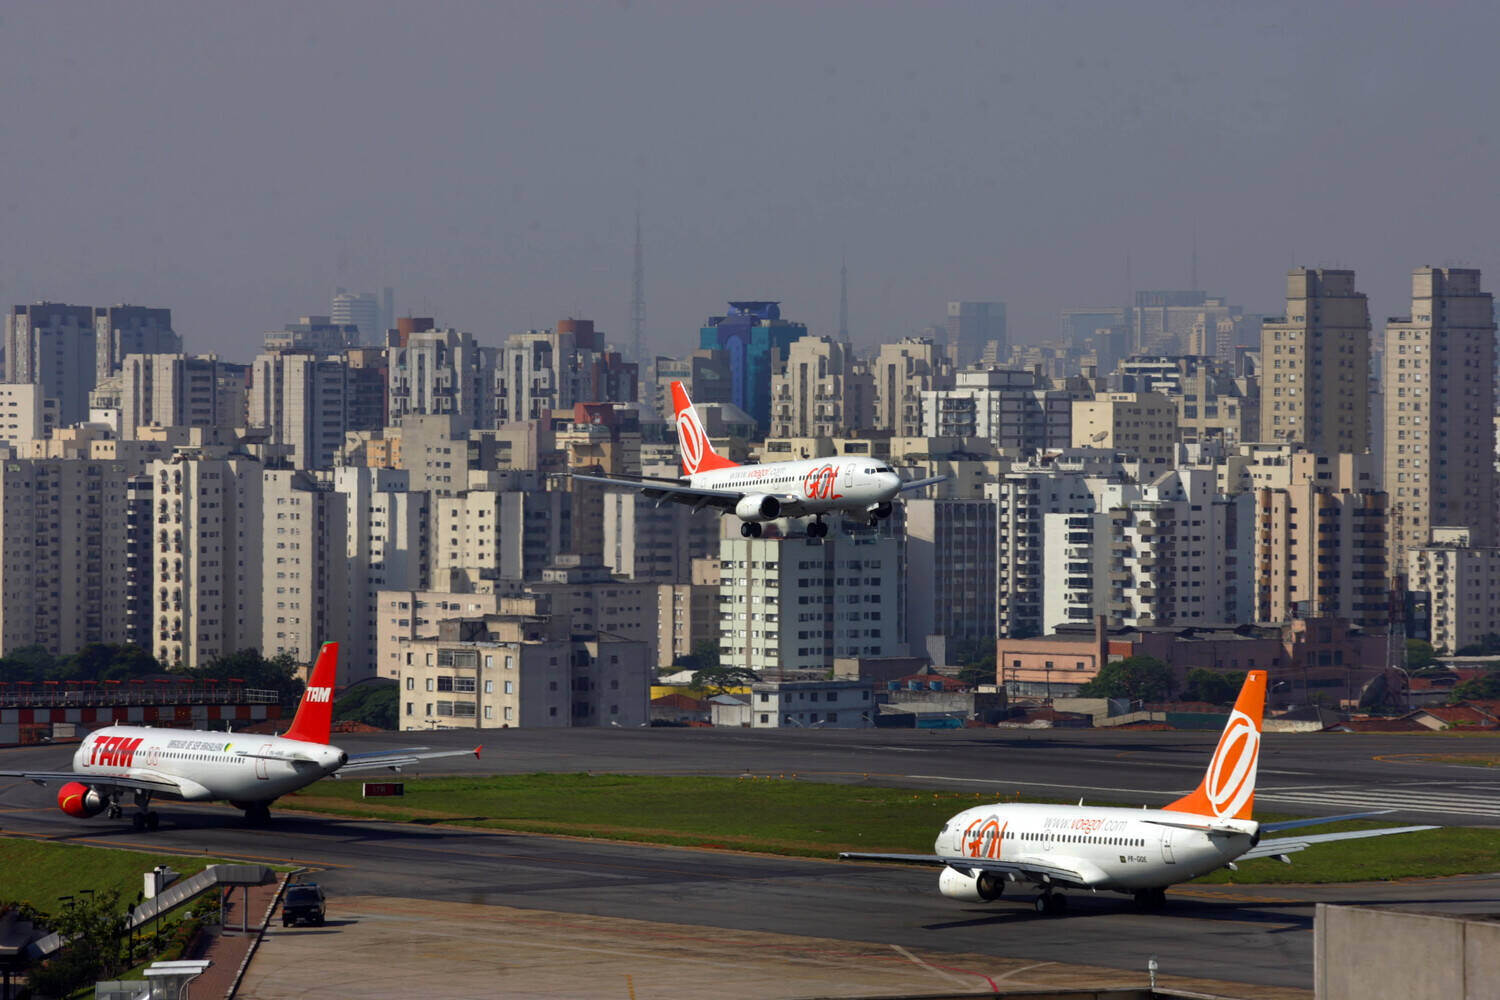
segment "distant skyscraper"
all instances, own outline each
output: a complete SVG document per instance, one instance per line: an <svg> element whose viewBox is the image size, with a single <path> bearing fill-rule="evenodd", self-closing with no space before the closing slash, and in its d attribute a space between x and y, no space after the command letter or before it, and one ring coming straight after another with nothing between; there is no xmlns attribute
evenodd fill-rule
<svg viewBox="0 0 1500 1000"><path fill-rule="evenodd" d="M324 354L338 354L346 348L359 346L360 328L352 323L336 323L328 316L303 316L298 323L289 324L282 330L267 332L264 337L264 347L267 352L292 351L303 351Z"/></svg>
<svg viewBox="0 0 1500 1000"><path fill-rule="evenodd" d="M27 306L15 306L6 316L4 350L7 368L6 382L41 385L44 397L57 399L59 424L65 425L86 420L88 415L88 394L94 388L97 357L94 311L91 307L42 302Z"/></svg>
<svg viewBox="0 0 1500 1000"><path fill-rule="evenodd" d="M730 301L727 315L712 317L700 331L700 348L727 351L733 386L732 401L756 420L758 433L764 435L770 426L771 410L771 376L778 362L785 359L791 344L807 334L806 325L782 320L778 301Z"/></svg>
<svg viewBox="0 0 1500 1000"><path fill-rule="evenodd" d="M125 357L132 354L181 354L183 339L172 330L171 309L117 305L94 309L94 325L96 337L96 381L119 373Z"/></svg>
<svg viewBox="0 0 1500 1000"><path fill-rule="evenodd" d="M848 317L848 271L846 262L841 262L840 279L840 300L838 324L838 339L840 343L847 344L849 340Z"/></svg>
<svg viewBox="0 0 1500 1000"><path fill-rule="evenodd" d="M1422 267L1413 271L1411 315L1387 321L1384 354L1384 485L1391 498L1390 567L1394 575L1407 571L1407 552L1430 545L1434 527L1467 528L1469 544L1476 548L1495 546L1496 497L1494 410L1496 398L1493 376L1496 357L1493 295L1480 291L1480 272L1476 269Z"/></svg>
<svg viewBox="0 0 1500 1000"><path fill-rule="evenodd" d="M995 354L1005 358L1009 350L1005 305L1001 302L973 302L951 301L947 305L947 342L948 354L957 368L972 365L980 360L991 341L996 342Z"/></svg>
<svg viewBox="0 0 1500 1000"><path fill-rule="evenodd" d="M384 333L381 305L374 293L368 292L351 293L339 287L333 297L330 317L333 324L344 326L353 325L359 329L358 344L375 344L380 342Z"/></svg>

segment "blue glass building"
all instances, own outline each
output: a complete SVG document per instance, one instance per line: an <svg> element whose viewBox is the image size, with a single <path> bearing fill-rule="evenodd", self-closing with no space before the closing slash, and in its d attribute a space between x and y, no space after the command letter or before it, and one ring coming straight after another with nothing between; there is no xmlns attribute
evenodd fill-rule
<svg viewBox="0 0 1500 1000"><path fill-rule="evenodd" d="M727 315L711 317L700 333L700 348L721 349L727 352L731 375L732 401L755 419L758 433L763 436L769 429L771 377L777 358L785 358L790 344L807 334L806 325L782 320L778 301L736 301L730 302Z"/></svg>

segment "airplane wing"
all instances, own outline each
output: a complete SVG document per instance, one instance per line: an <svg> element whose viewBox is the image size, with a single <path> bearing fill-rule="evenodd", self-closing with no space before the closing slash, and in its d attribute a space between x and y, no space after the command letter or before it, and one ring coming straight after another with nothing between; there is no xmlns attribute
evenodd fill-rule
<svg viewBox="0 0 1500 1000"><path fill-rule="evenodd" d="M1099 872L1097 876L1081 867L1047 863L1032 859L1007 860L966 857L948 857L936 855L864 853L858 852L840 852L839 857L843 860L884 861L950 867L967 874L984 873L1002 874L1012 878L1038 884L1063 884L1086 889L1098 881L1103 881L1103 873Z"/></svg>
<svg viewBox="0 0 1500 1000"><path fill-rule="evenodd" d="M68 771L0 771L0 777L12 777L27 780L41 786L53 783L81 782L92 787L147 791L155 794L182 795L183 789L179 783L169 778L121 777L84 774Z"/></svg>
<svg viewBox="0 0 1500 1000"><path fill-rule="evenodd" d="M689 505L696 511L708 507L731 513L743 498L752 494L774 496L780 503L782 517L802 516L803 499L790 493L749 490L719 490L693 487L676 481L644 477L637 479L571 474L574 480L637 490L649 499L655 499L657 503L672 502Z"/></svg>
<svg viewBox="0 0 1500 1000"><path fill-rule="evenodd" d="M403 767L412 765L424 760L472 754L479 759L482 744L470 750L432 751L425 747L417 747L394 750L376 751L350 755L347 763L334 772L335 777L347 772L380 769L388 769L398 771Z"/></svg>
<svg viewBox="0 0 1500 1000"><path fill-rule="evenodd" d="M572 474L574 480L630 489L641 492L645 497L662 502L675 502L693 506L694 510L710 507L725 511L731 511L747 493L742 491L695 488L684 484L662 480L634 479Z"/></svg>
<svg viewBox="0 0 1500 1000"><path fill-rule="evenodd" d="M1315 844L1346 840L1385 836L1436 829L1440 828L1432 825L1412 826L1349 831L1264 840L1250 850L1233 859L1237 862L1267 857L1281 857L1287 854L1303 850Z"/></svg>
<svg viewBox="0 0 1500 1000"><path fill-rule="evenodd" d="M937 475L902 483L899 490L902 492L919 489L945 481L949 478L945 475Z"/></svg>

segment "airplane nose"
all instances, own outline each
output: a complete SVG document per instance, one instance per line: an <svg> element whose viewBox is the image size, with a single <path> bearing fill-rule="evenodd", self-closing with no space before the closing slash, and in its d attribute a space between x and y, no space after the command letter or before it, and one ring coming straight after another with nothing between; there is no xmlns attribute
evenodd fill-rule
<svg viewBox="0 0 1500 1000"><path fill-rule="evenodd" d="M884 473L882 476L884 489L894 492L898 492L902 481L900 475L895 473Z"/></svg>

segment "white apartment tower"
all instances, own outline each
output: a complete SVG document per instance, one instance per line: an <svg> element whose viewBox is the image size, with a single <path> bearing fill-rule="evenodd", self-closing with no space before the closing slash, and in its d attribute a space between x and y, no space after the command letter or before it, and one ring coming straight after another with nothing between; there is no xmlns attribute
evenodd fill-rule
<svg viewBox="0 0 1500 1000"><path fill-rule="evenodd" d="M395 425L405 414L461 416L470 427L490 427L494 421L493 395L496 349L479 346L472 334L451 329L410 332L404 345L392 343L388 350L388 420Z"/></svg>
<svg viewBox="0 0 1500 1000"><path fill-rule="evenodd" d="M786 360L771 377L771 437L837 437L872 426L874 414L874 382L869 372L855 362L852 352L847 346L827 338L808 335L795 340L788 349Z"/></svg>
<svg viewBox="0 0 1500 1000"><path fill-rule="evenodd" d="M250 457L230 456L227 449L181 449L172 459L152 461L147 470L153 480L156 511L153 559L156 569L152 654L168 666L193 666L262 643L262 463Z"/></svg>
<svg viewBox="0 0 1500 1000"><path fill-rule="evenodd" d="M1049 514L1088 515L1095 510L1094 496L1089 484L1089 470L1082 468L1052 468L1035 465L1016 468L986 487L986 494L996 500L996 608L995 633L999 637L1026 638L1043 633L1044 517Z"/></svg>
<svg viewBox="0 0 1500 1000"><path fill-rule="evenodd" d="M0 656L35 643L58 655L72 654L90 642L124 642L126 589L119 584L126 576L126 485L130 475L129 463L78 459L25 459L0 462L0 630Z"/></svg>
<svg viewBox="0 0 1500 1000"><path fill-rule="evenodd" d="M802 537L722 538L720 542L721 579L719 593L721 663L773 675L785 670L824 670L832 667L835 657L888 656L905 654L901 594L901 541L869 533L856 536L834 533L820 543Z"/></svg>
<svg viewBox="0 0 1500 1000"><path fill-rule="evenodd" d="M330 469L344 442L344 434L349 428L349 367L341 356L321 356L305 353L277 352L258 355L254 362L253 383L249 401L249 422L251 426L269 428L272 432L272 443L292 446L292 464L299 469Z"/></svg>
<svg viewBox="0 0 1500 1000"><path fill-rule="evenodd" d="M214 356L196 357L180 354L133 354L123 357L118 366L120 389L120 437L134 440L144 426L236 426L241 415L236 411L241 397L236 393L222 392L221 379L224 366Z"/></svg>
<svg viewBox="0 0 1500 1000"><path fill-rule="evenodd" d="M1478 269L1420 267L1413 272L1411 315L1387 322L1384 355L1384 485L1390 496L1389 564L1393 573L1405 569L1408 552L1430 545L1435 527L1466 528L1475 550L1496 545L1495 395L1496 329L1492 294L1481 291Z"/></svg>
<svg viewBox="0 0 1500 1000"><path fill-rule="evenodd" d="M323 641L344 641L347 635L350 589L346 566L346 496L314 482L305 472L281 469L264 471L263 488L261 639L258 646L265 657L290 653L298 663L311 663ZM341 655L337 686L344 686L365 671L365 664Z"/></svg>
<svg viewBox="0 0 1500 1000"><path fill-rule="evenodd" d="M896 343L882 344L873 365L875 407L872 424L874 430L889 431L893 437L913 437L922 435L922 392L951 388L954 382L952 365L943 347L929 338L907 338Z"/></svg>
<svg viewBox="0 0 1500 1000"><path fill-rule="evenodd" d="M1359 454L1369 445L1367 380L1369 369L1369 317L1366 296L1356 291L1354 271L1298 268L1288 272L1285 316L1264 320L1261 339L1262 384L1260 441L1300 442L1310 450L1326 455L1344 452Z"/></svg>

